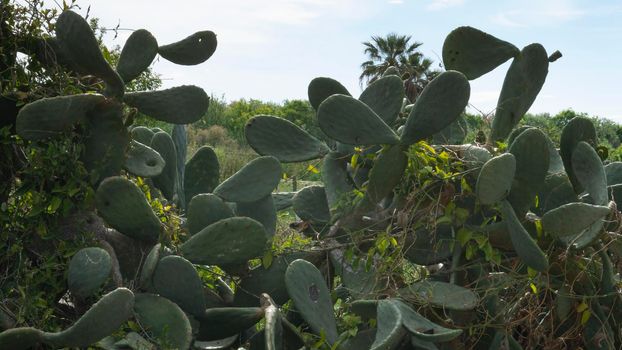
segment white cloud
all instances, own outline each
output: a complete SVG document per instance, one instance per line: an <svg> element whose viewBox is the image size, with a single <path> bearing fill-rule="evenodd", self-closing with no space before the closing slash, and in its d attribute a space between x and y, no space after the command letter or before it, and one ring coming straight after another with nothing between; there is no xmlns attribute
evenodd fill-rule
<svg viewBox="0 0 622 350"><path fill-rule="evenodd" d="M389 0L388 3L391 4L400 5L404 3L404 1L402 0Z"/></svg>
<svg viewBox="0 0 622 350"><path fill-rule="evenodd" d="M500 12L492 16L491 19L496 24L507 27L516 27L539 26L556 25L578 19L586 15L586 11L577 8L571 0L553 0L545 1L534 0L521 3L521 9L512 9Z"/></svg>
<svg viewBox="0 0 622 350"><path fill-rule="evenodd" d="M435 11L441 10L452 7L458 6L463 4L465 0L432 0L430 4L427 7L428 10Z"/></svg>

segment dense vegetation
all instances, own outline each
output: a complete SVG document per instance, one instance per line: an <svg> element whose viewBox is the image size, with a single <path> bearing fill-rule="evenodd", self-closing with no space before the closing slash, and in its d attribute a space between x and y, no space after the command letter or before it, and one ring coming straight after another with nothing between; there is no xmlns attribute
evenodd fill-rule
<svg viewBox="0 0 622 350"><path fill-rule="evenodd" d="M567 110L553 116L526 114L558 57L535 43L522 49L471 27L458 27L447 36L443 50L445 68L412 96L400 69L388 65L357 99L340 83L328 77L315 78L308 85L309 101L288 101L278 104L245 99L228 103L192 85L160 90L159 77L148 69L156 55L180 65L204 64L218 47L215 34L205 30L164 46L146 30L134 31L121 50L102 47L96 19L89 23L68 8L60 14L46 9L36 0L24 6L3 0L0 22L1 56L0 223L0 348L209 349L507 349L620 348L622 311L618 269L621 253L619 200L622 196L622 162L618 162L621 131L615 123ZM494 117L465 114L471 81L512 59ZM294 174L315 182L298 190L279 188Z"/></svg>

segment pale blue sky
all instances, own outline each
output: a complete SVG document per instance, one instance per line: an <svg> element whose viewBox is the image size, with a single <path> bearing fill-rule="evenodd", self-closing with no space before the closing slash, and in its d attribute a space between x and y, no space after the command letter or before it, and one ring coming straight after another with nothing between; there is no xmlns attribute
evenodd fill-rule
<svg viewBox="0 0 622 350"><path fill-rule="evenodd" d="M128 0L81 1L83 15L90 3L92 16L99 17L103 26L137 29L142 28L150 30L161 44L173 42L199 30L212 29L218 36L218 49L212 58L202 65L191 67L176 66L162 59L154 64L154 70L162 75L166 87L184 84L195 84L216 95L224 95L226 99L255 98L279 102L285 99L306 98L308 81L318 76L328 76L339 80L357 97L361 90L358 81L360 63L365 60L362 43L373 35L384 35L390 32L412 35L413 39L424 43L420 50L439 64L443 39L453 28L463 25L473 26L514 44L520 48L534 42L542 43L549 53L559 49L565 56L551 65L545 85L530 111L555 113L568 108L622 122L622 1L539 0L505 1L444 0L207 0L200 1ZM490 112L494 109L508 63L472 82L471 105L484 112ZM129 32L121 32L117 39L107 38L107 43L123 44Z"/></svg>

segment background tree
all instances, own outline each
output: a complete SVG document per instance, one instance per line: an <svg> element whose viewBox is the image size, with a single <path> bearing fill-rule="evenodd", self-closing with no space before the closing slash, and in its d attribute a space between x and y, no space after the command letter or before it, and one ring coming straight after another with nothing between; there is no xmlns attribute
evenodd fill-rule
<svg viewBox="0 0 622 350"><path fill-rule="evenodd" d="M372 36L372 40L367 42L362 42L365 47L364 53L370 58L361 64L362 72L359 78L361 83L365 82L367 84L371 83L383 75L388 68L393 67L397 70L404 83L407 97L413 102L430 80L434 78L440 71L431 69L433 62L431 59L427 58L418 50L422 43L420 42L411 42L412 36L400 35L393 33L389 33L386 37Z"/></svg>

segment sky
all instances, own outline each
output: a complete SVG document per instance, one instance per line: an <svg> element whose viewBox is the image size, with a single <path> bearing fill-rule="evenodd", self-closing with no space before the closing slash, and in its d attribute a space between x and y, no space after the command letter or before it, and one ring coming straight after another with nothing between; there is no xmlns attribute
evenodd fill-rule
<svg viewBox="0 0 622 350"><path fill-rule="evenodd" d="M424 43L419 50L440 68L443 39L454 28L465 25L475 27L521 48L535 42L541 43L549 54L559 49L564 56L550 65L546 82L529 113L555 113L568 108L622 123L622 1L540 0L503 1L459 0L182 0L175 1L153 0L78 0L78 13L85 15L90 5L90 16L100 18L100 24L107 28L137 29L144 28L152 32L160 44L175 42L197 31L212 30L217 34L218 47L214 55L203 64L191 67L174 65L159 57L152 67L156 73L161 74L165 87L193 84L204 88L208 94L223 96L227 101L253 98L277 103L289 99L307 99L307 85L314 77L323 76L334 78L346 86L353 96L358 96L362 89L359 83L360 65L365 59L362 42L393 32L412 36L412 40ZM509 62L471 82L471 112L493 113ZM121 29L116 37L112 32L104 38L107 45L122 45L131 31Z"/></svg>

